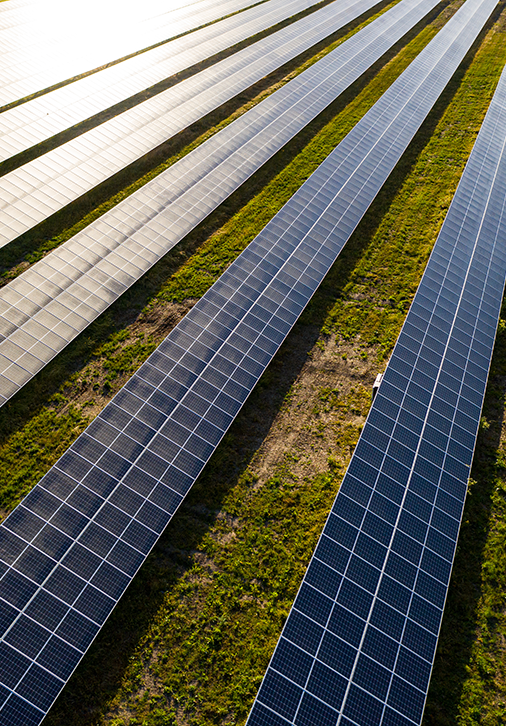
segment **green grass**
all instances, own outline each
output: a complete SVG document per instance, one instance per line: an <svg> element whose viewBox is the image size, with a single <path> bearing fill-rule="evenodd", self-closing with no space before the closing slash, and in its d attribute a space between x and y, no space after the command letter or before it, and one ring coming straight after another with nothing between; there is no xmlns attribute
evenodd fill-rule
<svg viewBox="0 0 506 726"><path fill-rule="evenodd" d="M87 382L100 367L99 380L108 377L108 389L99 393L110 396L124 381L124 375L115 375L115 386L108 371L127 374L133 369L122 369L117 359L117 343L121 338L123 345L119 354L124 358L123 347L139 346L137 334L125 337L123 326L135 310L146 304L146 289L152 293L147 309L161 302L181 303L201 296L353 126L434 35L437 30L431 26L426 28L400 52L348 106L319 130L323 120L318 120L287 148L280 152L251 184L254 193L259 186L261 190L255 196L247 185L222 206L216 216L219 221L238 200L242 209L213 235L171 276L171 267L177 265L184 250L177 250L146 276L114 306L87 330L48 366L10 402L0 411L0 510L9 511L36 482L40 476L41 468L32 464L28 455L38 420L45 418L47 409L57 414L63 430L68 431L67 418L79 418L81 424L73 429L76 438L87 421L86 402L74 403L89 387ZM148 355L154 344L163 338L159 335L146 344L145 355L136 355L137 366ZM190 250L201 233L199 228L186 242ZM58 458L57 452L49 445L46 463ZM4 458L10 462L18 461L17 466L3 467ZM302 142L303 150L292 159L294 152ZM262 189L264 181L272 174L273 178ZM242 206L242 202L248 194L253 197ZM78 369L74 375L67 376L72 367ZM280 167L284 170L278 174L271 173ZM308 144L304 142L316 132L315 136ZM65 444L71 443L69 436L64 436ZM110 340L110 347L103 345L104 340ZM25 441L25 446L19 444L19 437ZM169 279L160 283L168 273ZM12 439L15 431L18 439ZM212 219L207 224L216 224Z"/></svg>
<svg viewBox="0 0 506 726"><path fill-rule="evenodd" d="M287 410L291 420L297 421L297 377L308 349L317 362L319 354L346 360L351 377L365 359L379 367L393 345L506 57L504 34L490 32L464 74L449 89L353 237L189 497L127 593L46 722L47 726L68 723L151 726L181 723L199 725L243 723L355 443L370 400L369 389L360 381L345 395L328 384L315 392L307 433L309 444L286 445L273 472L267 477L259 475L261 431L267 432L277 411ZM467 536L466 521L455 573L485 560L482 615L475 619L476 583L459 588L453 581L426 719L426 723L454 723L478 704L483 711L484 693L494 701L500 648L492 659L490 633L500 642L504 620L500 587L504 580L502 456L490 468L497 441L480 438L473 491L466 513L477 499L478 509L472 537ZM198 296L254 233L254 214L229 227L201 249L160 292L161 300L182 301L188 296ZM300 474L301 461L310 458L320 436L329 448L326 466L313 475ZM449 627L456 651L448 650L448 618L461 624L456 633ZM470 649L460 641L476 629L478 636ZM493 390L494 416L500 416L502 399ZM273 179L281 190L291 182L287 166L287 179ZM87 703L87 712L74 716L79 701ZM486 559L475 548L479 531ZM495 720L460 723L501 723L497 705ZM497 491L490 500L491 474ZM498 340L498 350L504 350L504 333ZM299 352L301 363L294 362L294 350ZM487 483L478 497L479 481ZM469 671L460 662L467 656ZM202 270L210 279L201 283Z"/></svg>
<svg viewBox="0 0 506 726"><path fill-rule="evenodd" d="M158 726L184 723L193 726L243 723L356 441L370 402L370 382L393 346L506 58L505 34L496 29L489 32L451 84L367 214L150 557L126 593L45 722L45 726L128 725ZM179 315L213 282L436 32L437 23L423 30L380 71L354 89L355 99L346 98L346 108L336 105L283 152L177 251L148 275L0 412L0 507L8 512L166 333L161 321L167 310ZM505 624L501 596L505 579L503 453L497 447L503 408L506 335L500 333L485 415L473 476L476 481L468 505L427 709L426 724L501 724L501 647ZM272 468L263 469L274 431L279 451Z"/></svg>

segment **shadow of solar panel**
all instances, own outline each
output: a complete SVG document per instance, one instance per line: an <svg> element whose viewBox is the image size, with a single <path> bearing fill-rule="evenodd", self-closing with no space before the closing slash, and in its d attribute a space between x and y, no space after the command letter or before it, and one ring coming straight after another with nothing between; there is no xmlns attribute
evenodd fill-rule
<svg viewBox="0 0 506 726"><path fill-rule="evenodd" d="M5 552L0 589L5 621L0 651L0 684L9 694L0 710L0 724L25 718L25 724L40 721L78 658L75 651L84 652L233 420L234 415L287 334L283 311L301 311L341 250L358 219L354 209L343 233L332 200L349 199L342 217L353 204L354 180L364 172L359 160L351 173L346 164L350 149L369 157L371 148L392 149L388 164L372 166L361 208L365 211L417 128L404 125L415 109L420 124L494 7L492 0L468 2L372 110L373 119L382 107L385 124L372 133L367 115L320 167L153 354L148 361L0 527L0 552ZM424 580L399 609L397 599L409 589L395 579L397 559L388 575L380 569L388 541L391 551L445 586L454 544L447 528L459 529L449 499L438 498L436 481L430 504L435 502L424 543L367 508L375 480L384 497L400 505L410 469L386 455L385 472L371 480L368 473L376 470L365 461L344 484L332 512L327 545L319 550L321 558L299 596L284 631L284 638L314 661L328 629L326 659L309 676L312 692L273 669L262 691L269 704L256 704L252 722L281 723L284 719L337 718L340 708L351 718L373 718L383 705L385 664L376 663L374 689L366 680L368 652L362 652L365 631L382 640L387 659L392 640L406 649L397 660L386 700L391 712L418 718L424 695L419 686L428 669L413 656L430 663L441 614L436 588L430 601L423 596L432 580ZM149 436L138 413L161 393L174 396L175 407L157 423L156 436ZM335 671L328 660L341 644L346 658L360 658L360 669L353 665L351 678ZM52 570L35 580L17 570L18 561L29 569L32 549L39 551L43 568L51 560ZM447 480L439 487L447 494L462 481L455 474L455 458L448 452ZM355 537L357 550L345 557L333 557L328 546L337 536L344 548ZM397 88L414 74L420 82L420 67L429 58L421 86L398 95ZM178 363L188 355L205 364L199 376ZM465 411L456 423L471 434L471 417ZM157 475L144 476L147 456L157 466ZM384 401L386 387L394 385L384 381L375 401ZM322 701L326 685L332 684L332 700ZM222 354L223 349L238 351L234 362ZM249 387L243 395L244 370L250 372ZM36 640L24 644L23 633L31 632ZM55 601L58 606L48 615L44 605ZM297 671L298 680L308 663L306 656ZM249 351L266 354L259 363ZM103 447L86 447L94 437ZM363 455L370 458L374 437ZM336 520L349 521L342 531ZM250 319L250 314L263 322L263 327ZM201 357L202 345L211 354ZM368 548L369 537L378 544ZM279 703L279 716L272 710Z"/></svg>
<svg viewBox="0 0 506 726"><path fill-rule="evenodd" d="M320 61L186 157L10 284L0 296L0 329L7 339L0 343L0 404L9 398L91 321L72 312L79 309L83 301L98 315L127 288L118 284L115 275L125 262L123 255L133 255L139 272L126 284L131 284L209 213L310 120L303 111L310 107L312 119L344 90L435 5L435 1L404 0ZM306 289L325 267L324 261L314 260L293 287L300 296L287 301L276 321L277 336L288 329L304 304ZM340 224L350 230L359 218L344 201L336 201L334 208L351 216L347 223L341 213ZM313 201L311 207L303 210L308 223L314 222L327 206L324 200ZM269 310L253 310L249 325L254 327L269 319ZM239 279L237 270L224 276L220 289L233 290ZM206 360L210 331L206 331L195 346ZM260 363L268 359L268 352L255 349L249 356ZM126 224L131 225L119 239L115 235L116 228ZM179 348L172 347L172 358L178 350L182 356L186 343L183 336ZM297 203L304 208L308 191L308 186ZM257 284L261 285L268 272L259 270ZM195 324L205 325L206 317L204 309ZM344 21L341 14L333 19L334 28ZM350 201L352 192L342 189L342 193ZM252 164L244 166L243 159L249 157ZM249 252L249 265L257 264ZM343 173L351 172L354 167L345 167ZM229 178L232 172L236 175L232 185ZM143 225L137 218L142 209ZM325 33L331 28L327 17ZM31 365L24 363L28 353ZM242 276L251 270L243 269Z"/></svg>
<svg viewBox="0 0 506 726"><path fill-rule="evenodd" d="M421 722L456 543L506 277L506 256L500 242L506 231L504 200L506 193L506 76L504 72L405 322L339 492L264 679L247 724L273 726L282 723L337 723L336 716L307 715L310 695L339 712L339 722L361 726L394 724L407 725ZM344 697L331 679L327 683L320 674L323 666L347 678ZM381 530L369 527L371 514L382 522Z"/></svg>

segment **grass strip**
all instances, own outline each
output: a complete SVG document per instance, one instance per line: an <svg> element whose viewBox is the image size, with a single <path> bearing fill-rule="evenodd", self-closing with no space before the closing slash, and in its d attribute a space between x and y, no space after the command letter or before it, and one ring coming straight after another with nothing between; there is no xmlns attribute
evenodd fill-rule
<svg viewBox="0 0 506 726"><path fill-rule="evenodd" d="M151 557L126 594L45 724L67 724L72 710L83 696L90 710L76 723L157 726L243 723L358 435L370 402L370 380L395 342L408 304L419 279L506 58L504 31L496 25L486 36L472 62L449 88L378 198L294 330ZM319 385L329 366L338 379L344 366L347 386ZM271 437L276 431L279 451L273 459ZM456 709L448 714L448 723L456 722ZM293 445L288 444L294 428L299 432ZM169 284L162 294L177 295ZM458 133L464 116L467 133ZM459 560L469 558L469 551L460 551ZM314 374L305 388L309 370ZM497 349L506 343L501 335ZM267 439L259 433L268 428ZM277 465L263 467L266 460Z"/></svg>

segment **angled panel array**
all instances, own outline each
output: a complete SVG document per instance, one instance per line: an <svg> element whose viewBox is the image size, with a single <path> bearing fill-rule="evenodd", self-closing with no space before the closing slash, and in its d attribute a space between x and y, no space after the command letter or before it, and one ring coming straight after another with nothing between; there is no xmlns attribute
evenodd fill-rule
<svg viewBox="0 0 506 726"><path fill-rule="evenodd" d="M260 689L247 726L337 726L418 726L421 722L453 560L506 279L506 76L504 72L387 368L339 492Z"/></svg>
<svg viewBox="0 0 506 726"><path fill-rule="evenodd" d="M29 20L0 31L2 51L0 66L2 81L0 89L0 108L58 84L166 40L222 16L214 9L220 4L215 0L203 0L185 7L167 9L167 2L149 1L141 4L129 4L127 8L122 2L89 4L72 8L71 13L65 2L48 9L46 3L18 10L18 14Z"/></svg>
<svg viewBox="0 0 506 726"><path fill-rule="evenodd" d="M375 4L378 0L347 0L341 7L333 4L251 45L207 69L51 151L0 178L0 246L7 243L91 189L245 89L350 21ZM239 25L230 32L228 45L232 36L237 41L270 26L274 17L286 17L313 4L315 0L294 0L290 5L281 3L276 12L258 15L250 24Z"/></svg>
<svg viewBox="0 0 506 726"><path fill-rule="evenodd" d="M278 0L271 0L240 13L238 11L251 4L251 0L230 0L212 8L202 15L193 14L186 24L180 23L171 26L173 34L183 30L186 25L199 26L202 20L209 20L235 13L230 17L136 56L13 108L0 113L0 162L5 160L79 123L204 60L256 32L258 18L262 18L262 27L269 27L297 12L316 4L317 0L303 4Z"/></svg>
<svg viewBox="0 0 506 726"><path fill-rule="evenodd" d="M494 7L492 0L470 0L423 53L423 61L414 68L419 84L409 84L410 68L395 92L386 95L335 150L198 303L17 508L0 526L0 602L3 632L0 647L0 726L34 726L39 723L233 420L238 411L327 272L424 117L421 108L427 113ZM370 121L383 119L383 133L373 134ZM387 122L390 104L395 104L394 118ZM418 108L417 122L405 127ZM429 68L438 60L441 72ZM370 145L363 140L371 133L374 138Z"/></svg>
<svg viewBox="0 0 506 726"><path fill-rule="evenodd" d="M211 212L242 183L344 90L436 4L437 0L404 0L219 133L27 271L0 291L0 405L8 399L125 290Z"/></svg>

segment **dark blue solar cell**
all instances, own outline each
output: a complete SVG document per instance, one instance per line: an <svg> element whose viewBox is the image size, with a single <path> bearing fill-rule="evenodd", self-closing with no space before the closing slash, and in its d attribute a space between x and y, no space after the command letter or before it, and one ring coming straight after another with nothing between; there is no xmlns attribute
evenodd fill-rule
<svg viewBox="0 0 506 726"><path fill-rule="evenodd" d="M139 522L132 521L128 526L122 536L122 540L144 553L147 554L151 549L157 539L157 535Z"/></svg>
<svg viewBox="0 0 506 726"><path fill-rule="evenodd" d="M353 677L353 682L378 698L383 700L386 696L391 677L391 673L389 669L385 668L374 660L366 655L360 653Z"/></svg>
<svg viewBox="0 0 506 726"><path fill-rule="evenodd" d="M406 716L417 722L421 719L425 700L425 692L421 692L394 675L388 698L389 705L396 709Z"/></svg>
<svg viewBox="0 0 506 726"><path fill-rule="evenodd" d="M384 562L387 551L385 547L362 532L359 535L354 550L355 554L366 560L376 567L381 568Z"/></svg>
<svg viewBox="0 0 506 726"><path fill-rule="evenodd" d="M390 552L387 561L385 569L386 574L391 576L394 579L409 588L412 588L414 584L417 572L416 567L398 555L394 552Z"/></svg>
<svg viewBox="0 0 506 726"><path fill-rule="evenodd" d="M66 679L70 676L83 654L57 637L53 636L46 644L37 658L37 663L49 670L62 679Z"/></svg>
<svg viewBox="0 0 506 726"><path fill-rule="evenodd" d="M296 609L310 617L324 626L328 619L333 603L331 599L323 595L305 583L303 583L295 601L294 606Z"/></svg>
<svg viewBox="0 0 506 726"><path fill-rule="evenodd" d="M108 563L104 562L93 577L91 581L92 584L108 595L118 600L122 593L129 583L129 578L124 574Z"/></svg>
<svg viewBox="0 0 506 726"><path fill-rule="evenodd" d="M340 573L344 573L347 564L350 556L350 552L327 537L322 536L315 552L315 556L320 560Z"/></svg>
<svg viewBox="0 0 506 726"><path fill-rule="evenodd" d="M351 646L339 638L326 631L318 652L318 659L330 666L334 670L347 677L351 674L357 651Z"/></svg>
<svg viewBox="0 0 506 726"><path fill-rule="evenodd" d="M393 531L393 526L371 512L367 512L362 527L363 532L371 536L371 537L384 545L389 545Z"/></svg>
<svg viewBox="0 0 506 726"><path fill-rule="evenodd" d="M409 609L409 617L413 620L434 633L438 633L440 623L442 615L442 611L419 597L415 594L413 597L411 605Z"/></svg>
<svg viewBox="0 0 506 726"><path fill-rule="evenodd" d="M431 664L417 656L412 652L401 647L395 671L400 677L408 681L417 688L423 691L427 689L430 677L431 669Z"/></svg>
<svg viewBox="0 0 506 726"><path fill-rule="evenodd" d="M62 681L38 666L36 663L32 665L16 689L17 693L28 700L34 705L43 710L47 710L57 696L63 685Z"/></svg>
<svg viewBox="0 0 506 726"><path fill-rule="evenodd" d="M343 713L355 722L361 724L361 726L379 726L383 708L383 704L375 698L352 684L344 707Z"/></svg>
<svg viewBox="0 0 506 726"><path fill-rule="evenodd" d="M38 726L43 715L41 711L20 697L13 693L7 701L0 714L0 726L12 726L15 724L25 726Z"/></svg>
<svg viewBox="0 0 506 726"><path fill-rule="evenodd" d="M7 519L3 521L3 526L11 532L20 536L27 542L31 541L41 530L45 523L43 519L29 511L21 505L11 512Z"/></svg>
<svg viewBox="0 0 506 726"><path fill-rule="evenodd" d="M380 576L380 570L357 557L353 555L348 566L346 573L347 578L366 590L371 593L374 593Z"/></svg>
<svg viewBox="0 0 506 726"><path fill-rule="evenodd" d="M348 474L360 481L371 487L377 479L377 472L375 468L361 459L356 458L352 458L348 470Z"/></svg>
<svg viewBox="0 0 506 726"><path fill-rule="evenodd" d="M355 526L350 524L342 518L331 513L325 526L324 532L325 538L331 538L331 540L341 544L344 548L352 549L358 534L358 530Z"/></svg>
<svg viewBox="0 0 506 726"><path fill-rule="evenodd" d="M452 517L450 517L440 510L435 508L433 514L431 521L431 527L441 532L448 537L455 540L458 534L460 522Z"/></svg>
<svg viewBox="0 0 506 726"><path fill-rule="evenodd" d="M337 600L339 604L353 612L362 618L367 618L372 601L372 595L354 583L344 578Z"/></svg>
<svg viewBox="0 0 506 726"><path fill-rule="evenodd" d="M288 719L293 719L298 705L302 695L302 691L299 687L282 676L274 672L269 670L262 683L258 696L259 701Z"/></svg>
<svg viewBox="0 0 506 726"><path fill-rule="evenodd" d="M29 666L31 660L19 653L4 642L0 642L0 670L2 683L9 688L14 688Z"/></svg>
<svg viewBox="0 0 506 726"><path fill-rule="evenodd" d="M363 507L348 498L343 494L337 496L332 512L354 526L360 526L365 510Z"/></svg>
<svg viewBox="0 0 506 726"><path fill-rule="evenodd" d="M0 598L2 598L8 603L19 609L23 608L26 605L37 589L37 585L19 573L9 569L0 582Z"/></svg>
<svg viewBox="0 0 506 726"><path fill-rule="evenodd" d="M406 718L387 706L384 712L382 722L382 726L412 726L412 721Z"/></svg>
<svg viewBox="0 0 506 726"><path fill-rule="evenodd" d="M26 547L27 543L16 535L0 525L0 560L8 565L12 564Z"/></svg>
<svg viewBox="0 0 506 726"><path fill-rule="evenodd" d="M99 511L95 517L94 522L111 533L117 536L122 534L130 521L130 516L112 505L108 502L106 502Z"/></svg>
<svg viewBox="0 0 506 726"><path fill-rule="evenodd" d="M60 625L55 632L59 636L64 640L72 645L81 652L85 651L92 641L99 629L98 625L74 610L70 610Z"/></svg>
<svg viewBox="0 0 506 726"><path fill-rule="evenodd" d="M70 496L67 501L68 505L79 512L87 518L93 517L103 503L103 498L90 491L87 487L79 485ZM52 520L53 525L56 520Z"/></svg>
<svg viewBox="0 0 506 726"><path fill-rule="evenodd" d="M435 499L438 488L436 485L429 481L420 474L414 473L411 478L409 485L409 490L428 502L432 503Z"/></svg>
<svg viewBox="0 0 506 726"><path fill-rule="evenodd" d="M338 709L341 705L346 690L347 682L346 678L332 670L322 663L316 661L310 676L307 686L308 691L329 705L333 708Z"/></svg>
<svg viewBox="0 0 506 726"><path fill-rule="evenodd" d="M422 552L422 545L411 538L402 532L396 531L392 541L391 549L395 552L414 564L418 566Z"/></svg>
<svg viewBox="0 0 506 726"><path fill-rule="evenodd" d="M404 496L405 488L397 482L383 474L379 475L376 490L384 496L399 505Z"/></svg>
<svg viewBox="0 0 506 726"><path fill-rule="evenodd" d="M314 659L302 650L283 638L281 638L277 646L271 662L271 667L283 675L287 676L291 680L300 685L304 686Z"/></svg>
<svg viewBox="0 0 506 726"><path fill-rule="evenodd" d="M250 726L286 726L287 722L286 720L264 706L258 701L256 701L253 706L248 722Z"/></svg>
<svg viewBox="0 0 506 726"><path fill-rule="evenodd" d="M0 600L0 634L4 634L7 629L13 622L17 616L19 612L16 608Z"/></svg>
<svg viewBox="0 0 506 726"><path fill-rule="evenodd" d="M50 518L62 503L60 499L56 498L39 486L36 486L25 498L22 505L42 518L46 519Z"/></svg>
<svg viewBox="0 0 506 726"><path fill-rule="evenodd" d="M316 623L297 611L292 610L286 622L283 634L286 638L308 652L314 654L318 647L324 630Z"/></svg>
<svg viewBox="0 0 506 726"><path fill-rule="evenodd" d="M378 492L375 492L371 498L369 506L370 511L377 515L391 524L394 524L397 518L398 512L398 506L391 499L387 498Z"/></svg>
<svg viewBox="0 0 506 726"><path fill-rule="evenodd" d="M40 584L51 571L55 564L54 560L48 557L35 548L28 546L24 552L19 557L14 565L15 569L22 573L31 580Z"/></svg>
<svg viewBox="0 0 506 726"><path fill-rule="evenodd" d="M33 659L50 637L50 632L28 618L22 613L10 629L5 639L6 642L28 657Z"/></svg>
<svg viewBox="0 0 506 726"><path fill-rule="evenodd" d="M333 633L341 638L352 646L358 647L366 623L354 614L337 603L335 606L327 627Z"/></svg>
<svg viewBox="0 0 506 726"><path fill-rule="evenodd" d="M369 624L367 628L362 646L362 651L387 668L391 669L394 665L398 649L398 642ZM376 620L379 618L376 612Z"/></svg>
<svg viewBox="0 0 506 726"><path fill-rule="evenodd" d="M83 480L82 484L103 498L107 497L114 489L117 486L118 480L112 476L106 473L99 468L93 468Z"/></svg>
<svg viewBox="0 0 506 726"><path fill-rule="evenodd" d="M399 530L404 532L414 539L422 543L425 541L426 534L428 526L427 523L410 513L409 511L403 510L400 514L398 522L398 526Z"/></svg>
<svg viewBox="0 0 506 726"><path fill-rule="evenodd" d="M378 592L378 597L385 602L401 612L406 613L409 606L411 595L411 591L387 575L383 575L381 583Z"/></svg>
<svg viewBox="0 0 506 726"><path fill-rule="evenodd" d="M105 621L115 604L114 600L91 585L87 585L75 603L74 606L76 610L100 625Z"/></svg>
<svg viewBox="0 0 506 726"><path fill-rule="evenodd" d="M310 564L306 572L305 579L306 582L332 598L335 598L337 592L342 580L342 576L326 565L314 558Z"/></svg>

